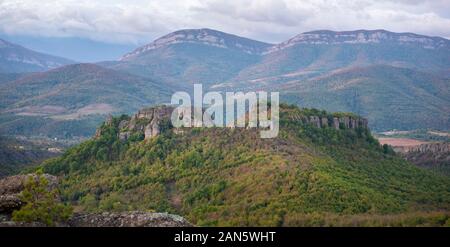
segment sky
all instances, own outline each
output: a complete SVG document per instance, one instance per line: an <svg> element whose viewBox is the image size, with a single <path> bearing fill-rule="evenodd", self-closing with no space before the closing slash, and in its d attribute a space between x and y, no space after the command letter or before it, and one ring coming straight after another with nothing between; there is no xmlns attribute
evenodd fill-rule
<svg viewBox="0 0 450 247"><path fill-rule="evenodd" d="M282 42L302 32L327 29L337 31L363 29L384 29L396 32L412 32L420 34L450 38L450 0L380 0L374 1L362 0L217 0L72 0L0 0L0 34L27 43L25 37L65 40L73 38L103 43L124 45L124 47L146 44L163 35L180 29L195 28L210 28L270 43Z"/></svg>

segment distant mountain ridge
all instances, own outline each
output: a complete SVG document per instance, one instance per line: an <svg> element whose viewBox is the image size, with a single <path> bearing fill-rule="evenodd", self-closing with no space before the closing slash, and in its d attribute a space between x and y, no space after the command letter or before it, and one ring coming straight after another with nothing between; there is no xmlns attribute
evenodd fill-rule
<svg viewBox="0 0 450 247"><path fill-rule="evenodd" d="M149 78L169 85L173 88L183 89L190 88L193 83L202 83L211 85L230 80L240 71L247 67L260 61L261 55L272 44L269 44L210 29L188 29L174 32L164 36L147 45L141 47L130 53L124 55L120 61L111 63L102 63L101 65L117 70L126 72Z"/></svg>
<svg viewBox="0 0 450 247"><path fill-rule="evenodd" d="M431 49L450 48L450 41L440 37L432 37L410 33L396 33L379 29L381 30L366 30L346 31L338 32L340 31L321 30L302 33L282 43L270 47L267 53L274 52L294 45L301 44L364 44L394 43L420 46L426 49Z"/></svg>
<svg viewBox="0 0 450 247"><path fill-rule="evenodd" d="M262 54L268 47L272 46L271 44L245 38L210 29L189 29L176 31L157 39L151 43L138 48L131 52L124 55L120 60L127 60L133 57L138 56L147 51L153 50L165 47L170 45L182 43L188 43L199 44L237 50L250 54Z"/></svg>
<svg viewBox="0 0 450 247"><path fill-rule="evenodd" d="M13 73L34 72L43 71L59 67L65 65L70 64L75 62L64 58L63 58L41 53L27 49L27 48L8 42L0 38L0 73Z"/></svg>

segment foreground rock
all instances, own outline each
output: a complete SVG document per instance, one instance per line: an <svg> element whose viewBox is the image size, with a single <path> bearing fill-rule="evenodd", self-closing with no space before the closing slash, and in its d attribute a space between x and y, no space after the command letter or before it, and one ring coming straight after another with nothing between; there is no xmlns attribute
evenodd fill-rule
<svg viewBox="0 0 450 247"><path fill-rule="evenodd" d="M108 212L95 214L85 214L75 215L68 223L69 226L78 227L187 227L192 226L189 222L182 217L165 213L152 213L146 212L135 211L131 212L111 213Z"/></svg>
<svg viewBox="0 0 450 247"><path fill-rule="evenodd" d="M24 185L27 180L31 177L35 179L37 178L37 174L29 174L25 175L19 175L7 177L0 180L0 213L11 213L12 211L20 208L23 202L19 198L20 192L24 189ZM48 190L52 190L56 188L58 184L58 180L57 177L47 174L41 175L48 180Z"/></svg>
<svg viewBox="0 0 450 247"><path fill-rule="evenodd" d="M188 227L192 225L182 217L165 213L155 213L135 211L130 212L110 213L111 212L97 213L76 213L68 222L62 223L56 223L56 226L65 227ZM35 221L29 223L21 222L14 222L11 218L11 213L15 210L20 209L23 203L18 196L24 188L24 184L30 177L37 178L37 174L29 174L27 175L21 175L11 176L0 180L0 227L42 227L46 225ZM57 177L47 174L42 174L49 181L48 186L48 190L52 190L58 187L58 181Z"/></svg>
<svg viewBox="0 0 450 247"><path fill-rule="evenodd" d="M55 224L58 227L190 227L194 226L182 217L165 213L153 213L147 212L134 211L130 212L111 213L109 212L99 213L91 213L89 214L79 213L73 216L68 222ZM37 222L26 223L26 222L13 222L10 217L4 215L0 217L0 227L45 227L45 224Z"/></svg>

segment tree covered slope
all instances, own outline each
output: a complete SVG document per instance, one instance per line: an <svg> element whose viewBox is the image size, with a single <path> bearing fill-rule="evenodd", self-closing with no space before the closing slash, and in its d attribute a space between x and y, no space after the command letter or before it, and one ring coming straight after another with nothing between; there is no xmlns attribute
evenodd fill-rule
<svg viewBox="0 0 450 247"><path fill-rule="evenodd" d="M280 135L273 139L260 139L258 130L252 129L204 128L185 129L182 134L176 134L166 125L158 136L143 140L142 134L136 132L126 140L120 140L118 134L123 127L118 124L128 116L117 117L102 125L99 136L70 149L60 157L42 163L43 171L62 176L62 191L64 199L74 204L78 210L95 211L156 210L180 214L196 225L231 226L348 225L360 224L367 225L442 225L448 223L450 203L450 179L415 167L394 154L389 148L382 148L366 128L349 129L342 126L338 129L327 127L321 128L299 121L299 116L331 117L325 112L282 105L281 110L281 124Z"/></svg>

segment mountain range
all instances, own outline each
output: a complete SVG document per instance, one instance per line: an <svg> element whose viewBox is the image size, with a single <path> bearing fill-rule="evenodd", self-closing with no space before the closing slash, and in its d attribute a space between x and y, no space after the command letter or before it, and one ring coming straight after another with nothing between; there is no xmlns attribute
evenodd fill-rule
<svg viewBox="0 0 450 247"><path fill-rule="evenodd" d="M170 91L191 90L194 83L202 83L206 89L224 91L270 90L280 92L282 101L334 111L351 111L367 117L375 130L432 128L446 130L450 129L450 40L438 37L432 37L408 33L395 33L383 30L362 30L339 32L323 30L303 33L278 44L270 44L209 29L188 29L171 33L124 55L120 60L99 62L95 65L71 65L56 69L50 69L75 62L32 52L24 48L5 42L8 49L0 49L0 57L19 57L23 54L21 66L11 65L0 67L0 90L2 98L0 105L0 130L5 133L20 133L26 130L26 126L16 124L19 118L42 123L58 120L57 125L71 125L75 122L83 126L85 120L99 114L130 112L151 103L169 102ZM33 67L26 61L33 61L31 54L43 59ZM93 123L84 134L93 132ZM25 75L16 72L34 72ZM42 134L48 134L47 130L42 130ZM100 117L92 121L98 123ZM17 54L10 54L15 49Z"/></svg>

